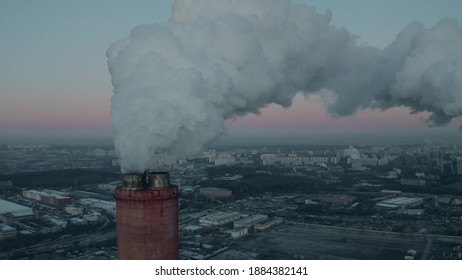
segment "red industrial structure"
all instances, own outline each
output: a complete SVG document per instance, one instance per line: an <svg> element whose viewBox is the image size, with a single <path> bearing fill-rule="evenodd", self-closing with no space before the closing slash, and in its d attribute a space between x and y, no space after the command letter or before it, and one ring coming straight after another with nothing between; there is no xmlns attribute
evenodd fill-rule
<svg viewBox="0 0 462 280"><path fill-rule="evenodd" d="M119 259L134 259L138 260L145 259L179 259L178 207L178 188L170 184L168 172L153 172L153 173L143 174L134 173L130 174L125 174L123 180L123 185L117 188L115 193L116 205L117 238Z"/></svg>

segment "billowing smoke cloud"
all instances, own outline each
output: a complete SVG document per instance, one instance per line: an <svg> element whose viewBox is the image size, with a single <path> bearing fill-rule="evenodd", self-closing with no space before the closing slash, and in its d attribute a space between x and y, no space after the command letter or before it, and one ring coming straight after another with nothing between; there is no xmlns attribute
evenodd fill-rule
<svg viewBox="0 0 462 280"><path fill-rule="evenodd" d="M382 49L357 45L355 36L344 30L330 26L331 12L320 14L313 8L281 0L175 0L171 18L168 22L135 27L127 38L114 43L106 52L114 90L112 101L112 118L116 149L121 157L123 171L142 170L153 166L153 158L156 153L166 152L182 156L193 154L201 151L225 133L224 120L258 111L273 102L288 108L296 94L301 91L308 95L326 89L335 94L335 99L327 108L333 116L350 115L363 108L385 109L397 106L407 106L414 112L428 111L432 113L428 121L430 125L441 125L462 114L462 33L460 25L455 20L445 19L432 28L426 29L418 22L410 23L387 48Z"/></svg>

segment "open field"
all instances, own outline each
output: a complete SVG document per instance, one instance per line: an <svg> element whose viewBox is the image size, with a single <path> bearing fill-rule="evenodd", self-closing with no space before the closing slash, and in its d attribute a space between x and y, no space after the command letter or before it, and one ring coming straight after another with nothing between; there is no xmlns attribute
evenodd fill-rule
<svg viewBox="0 0 462 280"><path fill-rule="evenodd" d="M236 241L232 247L240 251L249 252L258 254L257 258L272 259L354 259L369 260L392 259L403 259L409 249L418 251L414 259L426 258L433 243L433 238L422 236L358 230L298 223L286 223L277 228L266 232L261 232L243 239Z"/></svg>

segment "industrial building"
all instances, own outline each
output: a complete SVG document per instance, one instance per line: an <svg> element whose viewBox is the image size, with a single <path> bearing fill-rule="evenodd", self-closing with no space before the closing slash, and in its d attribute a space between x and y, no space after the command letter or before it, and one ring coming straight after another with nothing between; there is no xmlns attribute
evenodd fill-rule
<svg viewBox="0 0 462 280"><path fill-rule="evenodd" d="M116 181L114 182L113 182L105 184L98 184L98 189L110 192L114 192L118 185L119 187L121 183L121 181Z"/></svg>
<svg viewBox="0 0 462 280"><path fill-rule="evenodd" d="M234 228L249 227L262 222L266 221L268 218L268 216L267 215L257 214L256 215L252 215L242 219L234 221Z"/></svg>
<svg viewBox="0 0 462 280"><path fill-rule="evenodd" d="M41 191L31 190L25 190L22 192L22 196L26 198L35 200L52 206L59 207L63 207L67 205L72 203L72 199L69 197L65 196L65 193L52 190L45 190Z"/></svg>
<svg viewBox="0 0 462 280"><path fill-rule="evenodd" d="M116 203L113 201L109 201L91 198L83 198L78 201L80 205L86 206L90 208L100 209L105 211L110 214L115 216L116 214Z"/></svg>
<svg viewBox="0 0 462 280"><path fill-rule="evenodd" d="M71 192L70 191L69 195L77 199L82 198L92 198L100 200L112 201L113 199L113 197L109 195L106 195L92 192L84 191L80 191L76 190Z"/></svg>
<svg viewBox="0 0 462 280"><path fill-rule="evenodd" d="M199 221L200 225L205 226L222 226L228 224L229 224L240 218L240 214L237 212L229 212L231 213L223 212L219 211L209 215L202 217L199 218Z"/></svg>
<svg viewBox="0 0 462 280"><path fill-rule="evenodd" d="M200 194L203 195L210 197L220 197L224 198L231 197L232 195L232 191L229 189L223 188L205 187L201 187L200 190Z"/></svg>
<svg viewBox="0 0 462 280"><path fill-rule="evenodd" d="M357 197L349 195L339 194L328 194L324 195L320 195L318 198L319 202L323 204L343 205L348 205L350 204L357 199Z"/></svg>
<svg viewBox="0 0 462 280"><path fill-rule="evenodd" d="M69 221L71 224L78 225L84 225L88 224L88 221L84 219L76 217L74 217L69 220Z"/></svg>
<svg viewBox="0 0 462 280"><path fill-rule="evenodd" d="M246 227L240 227L242 228L237 228L230 231L230 234L232 238L236 239L242 237L246 235L248 235L249 231L247 230L250 228Z"/></svg>
<svg viewBox="0 0 462 280"><path fill-rule="evenodd" d="M185 226L180 228L180 229L183 234L190 235L194 235L202 231L203 228L199 226L192 225L189 225Z"/></svg>
<svg viewBox="0 0 462 280"><path fill-rule="evenodd" d="M17 234L17 230L9 225L3 224L0 223L0 240L8 239L12 238L16 238Z"/></svg>
<svg viewBox="0 0 462 280"><path fill-rule="evenodd" d="M0 220L6 224L10 225L14 223L14 221L33 219L38 218L38 213L35 213L32 208L24 206L1 199L0 200Z"/></svg>
<svg viewBox="0 0 462 280"><path fill-rule="evenodd" d="M425 213L425 209L400 209L396 211L396 214L412 216L421 216Z"/></svg>
<svg viewBox="0 0 462 280"><path fill-rule="evenodd" d="M177 187L170 184L169 172L154 172L145 174L132 173L123 175L123 185L117 188L114 196L116 200L116 213L117 233L118 255L119 259L179 259L178 202L179 191Z"/></svg>
<svg viewBox="0 0 462 280"><path fill-rule="evenodd" d="M392 209L401 209L409 207L413 207L418 206L422 204L424 199L419 197L397 197L393 198L387 199L377 202L375 206L379 208Z"/></svg>
<svg viewBox="0 0 462 280"><path fill-rule="evenodd" d="M56 231L60 230L62 228L66 228L67 226L67 221L59 218L57 216L45 215L41 217L43 218L42 219L47 221L53 225L55 227Z"/></svg>
<svg viewBox="0 0 462 280"><path fill-rule="evenodd" d="M72 216L78 216L83 214L84 210L84 208L83 207L79 207L70 205L64 208L64 211L68 214Z"/></svg>
<svg viewBox="0 0 462 280"><path fill-rule="evenodd" d="M258 223L254 225L255 230L261 230L259 231L265 230L274 226L282 223L284 218L278 217L275 218L271 219L267 221L264 223Z"/></svg>
<svg viewBox="0 0 462 280"><path fill-rule="evenodd" d="M94 211L91 212L83 215L82 218L88 222L90 224L95 224L102 220L102 214L98 212Z"/></svg>
<svg viewBox="0 0 462 280"><path fill-rule="evenodd" d="M401 185L418 186L426 186L426 180L423 178L419 178L415 177L417 178L402 178L400 179L400 183Z"/></svg>

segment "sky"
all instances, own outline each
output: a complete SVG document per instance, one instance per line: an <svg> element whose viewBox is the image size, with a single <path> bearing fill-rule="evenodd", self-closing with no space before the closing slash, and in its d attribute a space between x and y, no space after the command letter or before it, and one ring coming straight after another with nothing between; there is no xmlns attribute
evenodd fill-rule
<svg viewBox="0 0 462 280"><path fill-rule="evenodd" d="M45 0L1 0L0 8L0 142L26 142L55 140L59 142L72 140L79 143L85 139L110 141L111 122L110 101L112 94L111 78L107 69L105 53L111 43L127 36L132 28L140 24L166 21L170 17L172 0L149 1L145 0L121 1L117 0L79 1ZM343 131L369 133L379 131L411 131L435 133L444 130L427 127L423 120L428 114L423 113L410 115L407 108L394 108L384 112L368 110L360 112L353 116L336 119L329 116L318 99L312 97L307 100L301 96L297 96L289 110L273 104L263 109L260 115L250 115L234 120L227 121L229 137L254 134L269 135L282 132L325 133L332 131ZM414 20L419 20L428 28L444 17L452 17L462 23L462 2L457 0L391 0L387 1L373 0L293 0L293 2L315 6L321 13L330 8L333 14L332 25L343 27L359 37L359 43L383 48L389 44L406 24ZM456 130L460 123L453 123L449 129Z"/></svg>

